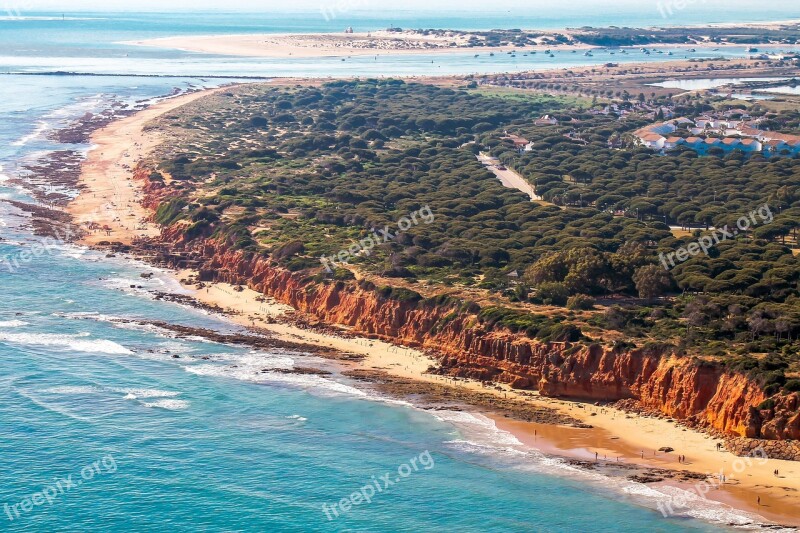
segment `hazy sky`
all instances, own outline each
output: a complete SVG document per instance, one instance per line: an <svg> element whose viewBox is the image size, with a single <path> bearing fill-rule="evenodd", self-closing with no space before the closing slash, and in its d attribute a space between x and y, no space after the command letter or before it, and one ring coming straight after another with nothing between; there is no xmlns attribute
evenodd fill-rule
<svg viewBox="0 0 800 533"><path fill-rule="evenodd" d="M0 0L0 8L8 6L28 11L37 10L59 10L68 11L92 9L100 10L128 10L132 11L155 10L189 10L250 11L255 12L317 10L321 7L334 8L338 6L345 8L387 11L410 10L475 10L492 11L521 10L530 15L540 13L544 15L553 10L554 0L496 0L491 2L481 0L313 0L119 0ZM561 14L573 8L577 14L587 7L596 12L605 6L612 9L624 6L642 6L641 0L571 0L565 3L556 2L557 10ZM750 6L756 11L759 5L751 0L678 0L687 5L711 7L717 6L726 8ZM797 10L797 0L770 0L771 8L784 5L793 12ZM677 0L659 0L671 4Z"/></svg>

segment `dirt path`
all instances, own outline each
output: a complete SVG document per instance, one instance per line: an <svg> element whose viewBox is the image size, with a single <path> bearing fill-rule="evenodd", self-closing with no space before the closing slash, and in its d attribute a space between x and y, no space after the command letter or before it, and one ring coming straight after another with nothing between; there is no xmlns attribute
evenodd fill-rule
<svg viewBox="0 0 800 533"><path fill-rule="evenodd" d="M497 159L489 156L481 152L477 157L479 161L487 167L500 181L505 187L517 189L530 197L532 201L542 201L542 198L536 194L534 187L527 182L523 177L514 171L503 167Z"/></svg>

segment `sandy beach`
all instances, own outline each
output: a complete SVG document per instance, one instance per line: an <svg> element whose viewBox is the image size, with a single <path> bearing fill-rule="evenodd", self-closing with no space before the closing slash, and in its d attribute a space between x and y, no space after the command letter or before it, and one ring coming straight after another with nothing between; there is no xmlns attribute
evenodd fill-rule
<svg viewBox="0 0 800 533"><path fill-rule="evenodd" d="M148 121L216 90L193 92L166 99L131 116L116 121L92 134L93 147L83 164L79 183L82 191L78 201L72 202L68 208L69 212L86 233L83 240L85 244L94 245L102 241L118 242L129 244L137 237L150 237L159 235L159 227L147 221L150 212L140 204L142 196L141 184L134 183L132 169L164 140L158 130L145 131L143 127Z"/></svg>
<svg viewBox="0 0 800 533"><path fill-rule="evenodd" d="M127 42L123 44L153 47L177 49L190 52L248 57L286 58L331 57L361 55L376 55L435 52L468 52L477 48L465 48L465 39L458 37L410 36L384 31L378 31L370 33L302 34L262 34L179 36ZM480 50L499 50L481 47Z"/></svg>
<svg viewBox="0 0 800 533"><path fill-rule="evenodd" d="M184 285L198 301L225 309L227 317L242 325L268 331L285 340L329 348L364 357L361 361L346 364L355 368L383 371L393 376L431 383L443 384L514 399L520 402L556 410L593 426L588 429L513 420L490 412L484 412L494 420L498 428L511 433L522 443L545 453L592 462L597 452L600 462L631 464L714 475L717 480L705 497L758 515L780 524L800 526L800 463L755 457L748 461L715 447L721 440L664 419L629 413L613 408L529 395L500 384L500 391L476 381L454 380L426 373L436 361L418 350L396 346L388 342L350 335L344 328L342 336L321 333L284 323L274 323L275 319L294 310L250 289L239 291L231 285L218 283L207 284L199 290L192 285ZM682 488L699 493L705 490L692 483L681 483ZM181 270L177 275L184 280L195 272ZM657 451L663 447L675 448L672 453ZM678 455L686 455L686 462L679 462ZM718 481L720 472L725 474L725 482ZM780 474L777 478L772 472L777 469Z"/></svg>
<svg viewBox="0 0 800 533"><path fill-rule="evenodd" d="M587 460L616 461L703 473L725 474L726 482L708 493L708 497L757 514L777 523L800 525L800 463L774 460L754 460L741 471L737 471L737 456L716 449L719 440L664 419L629 414L616 409L536 396L529 391L515 391L504 385L498 390L473 381L453 380L425 373L435 361L419 351L400 347L379 340L317 332L292 325L288 320L276 322L276 318L293 314L292 309L249 289L239 291L227 284L206 284L201 288L186 284L196 300L223 308L229 318L245 326L267 330L287 340L331 348L344 352L363 355L363 360L346 364L356 368L379 370L391 375L426 382L452 385L550 408L592 425L592 430L519 422L495 416L498 428L511 432L523 443L544 452ZM164 138L156 132L145 132L142 127L154 118L209 93L205 91L168 99L134 115L115 122L95 133L92 138L96 147L85 162L81 179L84 191L70 206L70 211L79 223L110 227L109 231L90 231L83 241L89 246L104 240L129 243L137 236L158 236L158 227L143 221L151 214L139 204L142 193L140 183L133 180L132 170L136 162L147 156ZM176 274L178 279L187 279L194 273L184 270ZM661 447L672 447L673 453L658 452ZM678 455L686 455L686 463L678 463ZM772 474L778 468L780 477Z"/></svg>
<svg viewBox="0 0 800 533"><path fill-rule="evenodd" d="M427 53L501 53L514 50L520 53L536 50L565 51L579 51L604 48L606 47L586 44L561 44L550 42L529 46L518 46L510 44L502 46L469 46L469 34L424 35L408 31L400 33L383 30L367 33L266 34L214 35L194 35L167 37L122 42L127 45L173 49L197 53L246 57L279 58L341 57L352 56L380 56L400 54ZM723 42L703 44L666 44L652 43L645 47L650 49L683 47L708 48L723 48L737 45L730 43ZM549 30L542 35L560 33L569 35L571 30ZM759 27L775 27L781 23L753 24ZM764 48L775 48L781 45L759 45ZM639 48L639 46L626 46L625 48Z"/></svg>

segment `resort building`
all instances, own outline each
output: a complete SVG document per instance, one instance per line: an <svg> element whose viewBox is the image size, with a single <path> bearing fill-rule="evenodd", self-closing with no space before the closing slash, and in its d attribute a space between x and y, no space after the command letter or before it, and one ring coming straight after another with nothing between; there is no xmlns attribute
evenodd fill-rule
<svg viewBox="0 0 800 533"><path fill-rule="evenodd" d="M800 154L800 135L784 134L757 129L758 122L746 122L739 120L723 120L715 117L703 116L693 122L683 117L650 125L632 132L638 143L647 148L664 153L682 146L689 148L702 155L707 155L711 149L718 148L726 154L738 150L748 154L761 153L768 157L790 157ZM693 136L683 138L675 134L680 127Z"/></svg>
<svg viewBox="0 0 800 533"><path fill-rule="evenodd" d="M653 149L658 150L664 149L666 140L662 135L655 133L649 133L643 135L639 137L640 141L644 144L645 147Z"/></svg>

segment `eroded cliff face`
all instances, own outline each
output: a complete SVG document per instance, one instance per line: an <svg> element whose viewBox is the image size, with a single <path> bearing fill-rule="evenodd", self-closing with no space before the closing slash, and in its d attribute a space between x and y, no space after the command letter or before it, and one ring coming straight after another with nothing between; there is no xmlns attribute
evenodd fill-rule
<svg viewBox="0 0 800 533"><path fill-rule="evenodd" d="M537 390L543 395L566 397L590 401L636 400L642 405L693 425L711 428L733 435L781 440L800 438L800 418L796 394L771 409L756 409L766 398L760 387L744 375L729 373L718 365L697 363L688 358L674 358L657 350L636 349L630 350L570 343L544 343L510 331L481 323L475 314L455 306L388 299L353 282L318 282L275 266L269 259L233 250L223 242L211 239L186 241L179 226L164 230L163 238L178 252L170 255L167 261L182 257L201 265L202 276L207 279L248 286L324 323L348 326L356 332L427 350L440 361L443 374L510 383L513 387Z"/></svg>
<svg viewBox="0 0 800 533"><path fill-rule="evenodd" d="M235 250L225 240L185 236L182 224L163 229L162 240L171 251L160 258L172 266L198 268L205 279L244 285L274 298L323 323L347 326L358 333L425 350L437 358L441 366L437 371L451 375L507 383L516 388L538 390L542 395L593 401L635 400L641 407L654 410L692 425L710 428L735 436L774 440L800 439L800 398L797 394L775 397L775 401L759 409L767 398L757 383L743 375L729 372L719 365L671 356L657 349L619 349L605 346L563 343L545 343L503 328L482 323L476 314L456 305L437 305L429 302L403 301L383 297L376 291L353 282L320 282L276 266L269 258ZM175 192L160 181L152 181L150 169L138 167L134 177L144 183L146 206L154 210Z"/></svg>

